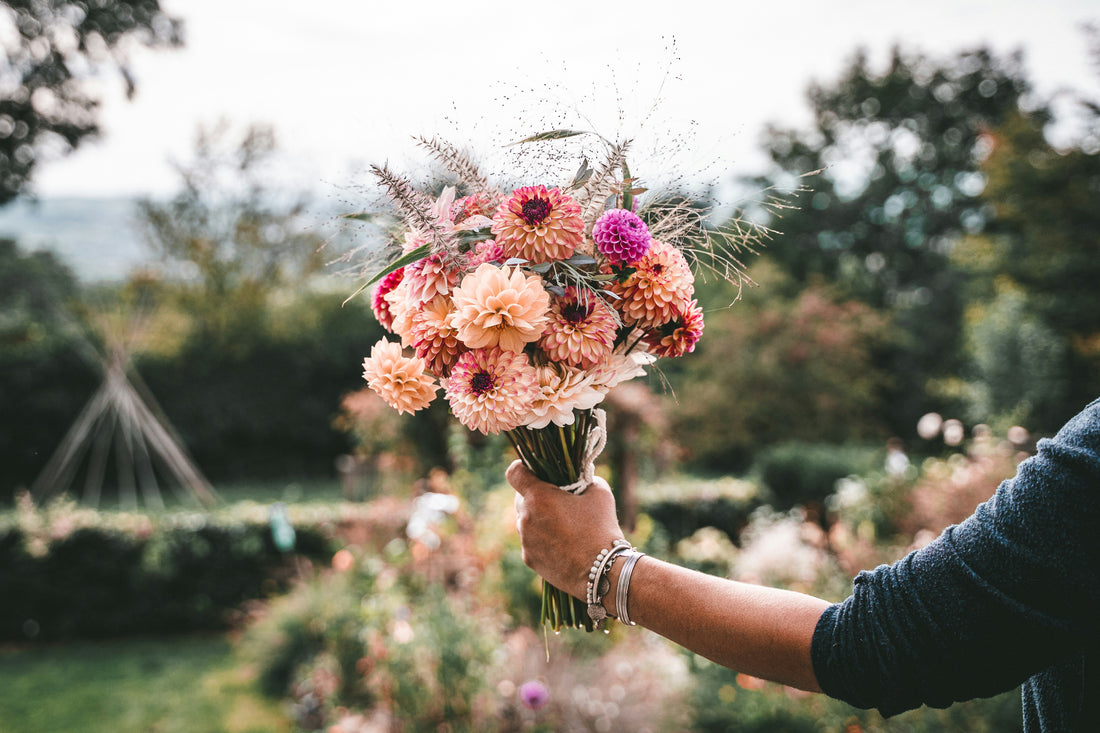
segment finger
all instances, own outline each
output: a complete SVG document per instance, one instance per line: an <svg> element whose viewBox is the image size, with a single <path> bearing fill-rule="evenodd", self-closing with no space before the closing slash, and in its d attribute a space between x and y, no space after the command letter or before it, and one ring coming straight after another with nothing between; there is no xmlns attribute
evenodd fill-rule
<svg viewBox="0 0 1100 733"><path fill-rule="evenodd" d="M506 471L505 476L510 485L522 496L526 496L540 485L546 484L541 481L523 464L521 460L517 459L510 465Z"/></svg>

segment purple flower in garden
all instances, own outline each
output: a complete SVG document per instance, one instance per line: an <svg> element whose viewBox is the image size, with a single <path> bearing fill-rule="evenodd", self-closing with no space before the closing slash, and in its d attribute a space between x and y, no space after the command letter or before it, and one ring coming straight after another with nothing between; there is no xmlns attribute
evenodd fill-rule
<svg viewBox="0 0 1100 733"><path fill-rule="evenodd" d="M545 706L549 700L549 690L543 683L536 680L531 680L520 686L518 693L519 699L523 705L532 710L538 710Z"/></svg>
<svg viewBox="0 0 1100 733"><path fill-rule="evenodd" d="M614 265L629 264L642 258L648 252L650 245L650 234L644 221L634 213L625 209L611 209L600 216L593 227L592 236L598 250L608 258Z"/></svg>

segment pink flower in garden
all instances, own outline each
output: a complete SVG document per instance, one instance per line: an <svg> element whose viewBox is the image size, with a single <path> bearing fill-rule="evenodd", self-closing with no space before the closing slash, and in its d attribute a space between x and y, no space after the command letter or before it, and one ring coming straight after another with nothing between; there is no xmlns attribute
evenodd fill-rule
<svg viewBox="0 0 1100 733"><path fill-rule="evenodd" d="M569 258L583 239L584 226L579 205L573 199L556 188L551 189L541 186L520 187L500 205L493 217L492 231L507 257L518 257L534 262L544 262Z"/></svg>
<svg viewBox="0 0 1100 733"><path fill-rule="evenodd" d="M650 236L648 228L644 221L634 213L625 209L611 209L602 214L593 226L592 237L598 250L615 265L630 264L640 259L648 252L650 245Z"/></svg>
<svg viewBox="0 0 1100 733"><path fill-rule="evenodd" d="M446 376L462 352L466 350L457 337L457 331L451 324L450 319L453 312L453 305L450 299L442 295L438 295L431 300L421 305L413 315L410 336L418 357L422 358L428 365L431 372L437 376Z"/></svg>
<svg viewBox="0 0 1100 733"><path fill-rule="evenodd" d="M539 395L538 376L525 355L496 348L471 350L461 355L452 369L450 377L444 380L445 395L456 417L467 428L489 434L494 434L519 427L528 414L529 406Z"/></svg>
<svg viewBox="0 0 1100 733"><path fill-rule="evenodd" d="M541 682L536 680L532 680L520 685L518 692L518 696L521 703L526 707L532 710L538 710L545 706L549 701L549 689Z"/></svg>
<svg viewBox="0 0 1100 733"><path fill-rule="evenodd" d="M588 373L560 363L536 367L539 381L539 396L530 404L530 414L524 424L528 427L537 429L546 427L552 423L559 426L572 425L575 419L574 410L588 410L600 403L605 393L594 386L592 376Z"/></svg>
<svg viewBox="0 0 1100 733"><path fill-rule="evenodd" d="M507 351L520 352L526 344L538 340L548 320L549 297L538 276L527 276L520 268L497 267L487 263L481 265L472 273L466 276L452 294L455 307L452 323L457 330L459 339L469 348L483 348L497 346Z"/></svg>
<svg viewBox="0 0 1100 733"><path fill-rule="evenodd" d="M644 340L651 353L659 357L678 357L693 351L702 334L704 326L703 314L695 299L676 309L676 314L669 322L647 331Z"/></svg>
<svg viewBox="0 0 1100 733"><path fill-rule="evenodd" d="M634 265L637 269L623 283L613 283L612 290L622 298L615 303L626 323L648 329L664 324L673 318L678 309L691 300L694 286L691 270L682 254L677 248L657 240L652 240L649 252Z"/></svg>
<svg viewBox="0 0 1100 733"><path fill-rule="evenodd" d="M382 339L372 347L370 356L364 359L363 366L364 370L363 375L372 390L379 394L388 404L400 413L412 413L427 406L433 399L438 388L434 380L426 371L426 364L422 359L405 357L399 344Z"/></svg>
<svg viewBox="0 0 1100 733"><path fill-rule="evenodd" d="M566 288L564 294L552 300L549 321L539 344L551 360L583 368L590 367L604 360L610 354L618 326L618 319L612 310L599 298L588 292L579 292L574 286Z"/></svg>
<svg viewBox="0 0 1100 733"><path fill-rule="evenodd" d="M404 276L404 268L398 268L385 276L376 287L372 296L372 310L376 318L385 329L392 331L393 316L389 303L386 299L386 295L399 285Z"/></svg>

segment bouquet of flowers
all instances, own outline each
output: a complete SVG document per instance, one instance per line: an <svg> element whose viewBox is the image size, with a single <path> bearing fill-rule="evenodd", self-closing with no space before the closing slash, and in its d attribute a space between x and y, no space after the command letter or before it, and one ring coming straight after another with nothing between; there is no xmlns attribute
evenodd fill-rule
<svg viewBox="0 0 1100 733"><path fill-rule="evenodd" d="M467 155L436 138L418 141L459 180L433 198L384 166L371 169L400 213L401 223L383 250L386 261L362 288L373 286L372 308L381 324L399 339L378 341L362 364L368 385L397 411L411 413L428 406L441 388L453 415L467 428L487 434L505 434L524 463L539 477L568 491L583 492L593 479L593 464L606 438L601 401L617 384L641 375L657 358L681 356L693 351L704 330L703 314L694 296L693 260L740 284L746 280L736 254L752 246L766 230L747 228L721 233L703 227L704 212L684 200L667 197L642 201L646 192L630 174L626 159L629 143L605 143L603 163L593 169L585 159L572 180L555 186L542 182L507 190L494 187ZM541 621L556 630L564 626L593 628L583 603L544 583ZM558 129L519 142L546 142L583 133Z"/></svg>

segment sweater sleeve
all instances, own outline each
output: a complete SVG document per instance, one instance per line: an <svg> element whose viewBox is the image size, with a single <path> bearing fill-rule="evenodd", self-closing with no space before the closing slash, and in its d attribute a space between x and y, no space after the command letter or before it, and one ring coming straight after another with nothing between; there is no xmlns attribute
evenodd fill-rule
<svg viewBox="0 0 1100 733"><path fill-rule="evenodd" d="M1100 402L1096 400L1051 439L1040 441L1036 455L1020 464L1018 472L961 524L949 528L936 540L892 565L861 573L855 578L851 597L828 608L819 619L812 642L812 660L819 684L827 694L863 708L876 708L886 717L925 704L936 707L1002 692L1075 653L1097 633L1093 629L1100 582Z"/></svg>

